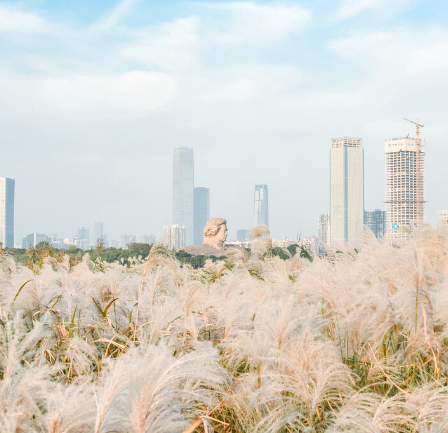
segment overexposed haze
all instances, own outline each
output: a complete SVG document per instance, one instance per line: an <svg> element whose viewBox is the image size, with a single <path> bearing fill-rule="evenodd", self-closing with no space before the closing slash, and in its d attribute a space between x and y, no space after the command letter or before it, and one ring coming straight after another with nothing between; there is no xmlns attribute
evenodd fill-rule
<svg viewBox="0 0 448 433"><path fill-rule="evenodd" d="M415 134L415 129L402 117L417 118L425 125L421 135L427 141L427 219L435 224L437 209L448 209L448 84L448 28L446 24L448 5L445 1L402 0L280 1L152 1L148 0L98 1L27 0L16 2L0 1L0 136L3 152L0 161L0 176L16 178L16 243L29 232L56 233L63 237L73 237L78 226L90 226L92 237L94 221L101 221L110 240L125 234L162 234L162 227L172 223L172 157L175 146L193 147L195 154L195 186L211 188L211 217L227 218L230 238L236 238L236 229L251 228L253 221L253 185L265 182L269 188L271 230L274 237L317 234L317 214L329 212L329 139L342 136L362 137L365 150L365 210L384 209L384 139Z"/></svg>

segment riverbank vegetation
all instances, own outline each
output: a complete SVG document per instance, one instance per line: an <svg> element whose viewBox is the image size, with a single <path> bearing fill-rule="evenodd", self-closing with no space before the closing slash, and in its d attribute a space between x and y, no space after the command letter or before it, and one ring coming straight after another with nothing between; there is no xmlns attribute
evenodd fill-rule
<svg viewBox="0 0 448 433"><path fill-rule="evenodd" d="M440 433L448 431L448 233L425 226L402 248L393 248L366 234L366 242L360 253L343 246L311 261L298 253L283 260L272 252L267 238L257 239L251 251L239 251L222 260L206 260L201 268L178 261L174 253L159 245L153 245L146 259L135 257L126 263L105 261L99 256L84 254L77 261L63 253L41 257L41 262L24 266L3 250L0 259L0 432L229 432L401 432Z"/></svg>

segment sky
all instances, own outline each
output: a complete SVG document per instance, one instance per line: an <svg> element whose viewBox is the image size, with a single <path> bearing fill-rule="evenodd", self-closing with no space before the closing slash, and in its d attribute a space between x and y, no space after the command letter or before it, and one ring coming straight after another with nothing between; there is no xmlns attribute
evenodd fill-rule
<svg viewBox="0 0 448 433"><path fill-rule="evenodd" d="M415 134L415 128L402 118L418 119L423 123L422 136L427 142L427 220L435 225L438 209L448 209L448 26L448 2L441 0L306 0L302 1L66 0L0 1L0 176L16 179L16 244L29 233L57 233L62 237L74 237L79 226L93 227L95 221L102 221L109 240L128 234L161 236L163 226L172 224L172 150L183 145L195 149L195 186L211 188L211 217L227 218L230 238L236 238L236 230L252 227L254 184L268 184L270 229L274 238L316 235L318 214L329 212L329 155L331 138L346 136L362 137L365 150L365 210L384 209L384 139Z"/></svg>

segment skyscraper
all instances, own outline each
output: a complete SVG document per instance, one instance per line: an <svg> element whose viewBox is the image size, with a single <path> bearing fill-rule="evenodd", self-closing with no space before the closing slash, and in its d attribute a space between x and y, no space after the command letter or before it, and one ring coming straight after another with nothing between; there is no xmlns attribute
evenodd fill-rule
<svg viewBox="0 0 448 433"><path fill-rule="evenodd" d="M364 197L364 156L362 142L362 138L354 138L344 137L331 140L330 163L330 226L331 240L338 243L347 243L355 248L359 248L361 244L363 225Z"/></svg>
<svg viewBox="0 0 448 433"><path fill-rule="evenodd" d="M364 225L366 226L373 232L377 239L381 239L385 236L386 220L386 212L379 209L375 209L374 211L364 211Z"/></svg>
<svg viewBox="0 0 448 433"><path fill-rule="evenodd" d="M96 243L100 238L100 240L104 240L103 227L103 223L101 222L98 222L94 223L94 242Z"/></svg>
<svg viewBox="0 0 448 433"><path fill-rule="evenodd" d="M0 241L5 248L14 248L14 206L15 184L15 180L7 178L0 178Z"/></svg>
<svg viewBox="0 0 448 433"><path fill-rule="evenodd" d="M269 227L268 199L268 186L264 184L255 185L254 200L254 209L255 217L254 222L256 226L260 224L265 224Z"/></svg>
<svg viewBox="0 0 448 433"><path fill-rule="evenodd" d="M185 226L185 246L193 245L194 223L194 158L193 149L184 147L174 149L173 168L173 224L181 226Z"/></svg>
<svg viewBox="0 0 448 433"><path fill-rule="evenodd" d="M408 238L410 233L419 221L425 221L425 164L426 142L422 140L420 142L420 150L418 156L416 149L416 139L412 138L396 138L391 140L385 141L386 189L385 193L386 197L386 234L389 238L392 244L400 246ZM419 158L419 164L420 202L417 207L417 158Z"/></svg>
<svg viewBox="0 0 448 433"><path fill-rule="evenodd" d="M200 187L195 187L194 192L194 244L202 244L204 237L203 232L208 220L210 219L210 191L208 188Z"/></svg>

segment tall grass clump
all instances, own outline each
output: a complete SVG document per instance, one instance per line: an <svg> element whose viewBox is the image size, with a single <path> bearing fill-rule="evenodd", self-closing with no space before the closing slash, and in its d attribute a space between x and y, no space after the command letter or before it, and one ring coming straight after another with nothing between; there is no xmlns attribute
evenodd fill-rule
<svg viewBox="0 0 448 433"><path fill-rule="evenodd" d="M125 264L90 260L89 254L75 261L50 254L24 266L0 251L0 433L157 432L280 432L402 432L439 433L448 431L448 232L428 226L421 227L403 248L394 248L367 233L360 253L341 245L321 257L285 252L286 261L273 253L268 231L260 228L252 233L255 246L251 252L237 251L221 261L208 261L199 269L179 263L172 252L156 244L146 259L136 258Z"/></svg>

